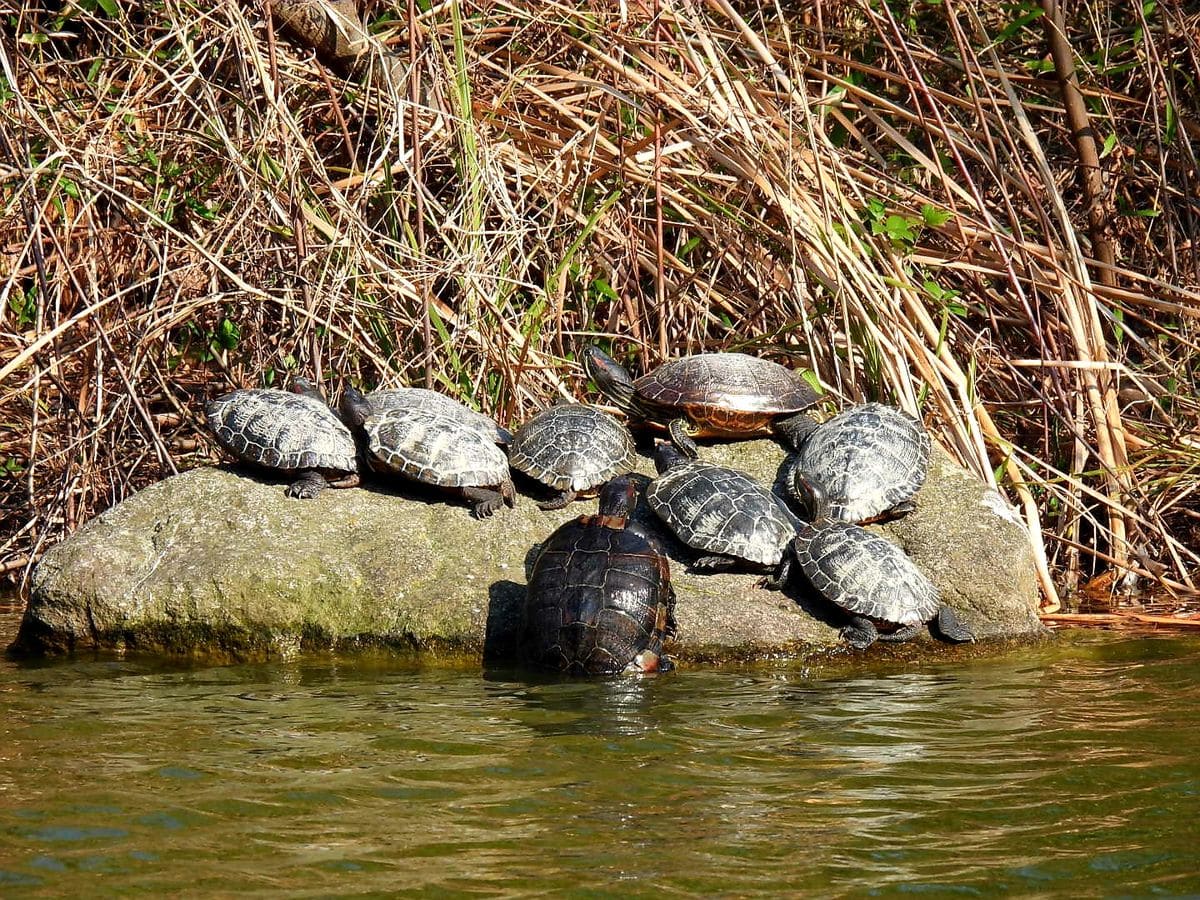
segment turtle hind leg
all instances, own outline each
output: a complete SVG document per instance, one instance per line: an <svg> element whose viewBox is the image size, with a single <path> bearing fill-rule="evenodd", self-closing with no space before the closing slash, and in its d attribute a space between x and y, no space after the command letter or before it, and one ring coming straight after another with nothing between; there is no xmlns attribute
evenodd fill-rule
<svg viewBox="0 0 1200 900"><path fill-rule="evenodd" d="M922 627L922 622L901 627L889 633L880 635L878 640L894 643L904 642L912 639L919 633Z"/></svg>
<svg viewBox="0 0 1200 900"><path fill-rule="evenodd" d="M328 484L325 478L318 470L304 470L285 490L286 496L299 499L312 499L317 497Z"/></svg>
<svg viewBox="0 0 1200 900"><path fill-rule="evenodd" d="M775 432L794 450L799 450L818 426L817 422L804 412L775 421L773 427Z"/></svg>
<svg viewBox="0 0 1200 900"><path fill-rule="evenodd" d="M958 643L973 642L977 639L974 633L957 615L949 606L942 605L935 618L935 629L938 635L948 641Z"/></svg>
<svg viewBox="0 0 1200 900"><path fill-rule="evenodd" d="M502 491L478 487L461 487L461 494L465 499L474 503L473 514L476 518L483 519L491 516L504 505L512 506Z"/></svg>
<svg viewBox="0 0 1200 900"><path fill-rule="evenodd" d="M561 509L567 506L576 499L577 493L569 488L560 491L555 497L537 504L540 509L547 511Z"/></svg>
<svg viewBox="0 0 1200 900"><path fill-rule="evenodd" d="M673 444L686 456L690 459L696 459L699 455L698 447L689 433L689 421L683 417L672 420L666 428Z"/></svg>
<svg viewBox="0 0 1200 900"><path fill-rule="evenodd" d="M865 649L872 645L880 636L873 622L869 618L858 616L852 616L849 624L841 629L841 637L852 647L856 649Z"/></svg>
<svg viewBox="0 0 1200 900"><path fill-rule="evenodd" d="M495 489L480 487L464 487L460 489L461 495L466 499L474 502L473 513L477 519L488 518L502 506L515 507L516 501L516 492L511 480L505 480Z"/></svg>

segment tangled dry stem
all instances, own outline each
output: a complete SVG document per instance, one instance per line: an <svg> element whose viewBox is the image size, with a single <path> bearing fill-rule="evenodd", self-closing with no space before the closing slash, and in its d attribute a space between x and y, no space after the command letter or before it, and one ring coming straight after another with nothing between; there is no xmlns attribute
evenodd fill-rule
<svg viewBox="0 0 1200 900"><path fill-rule="evenodd" d="M741 349L810 368L837 402L885 398L921 414L956 457L1018 501L1042 556L1045 597L1110 567L1142 573L1179 592L1190 589L1196 514L1196 406L1191 388L1197 302L1197 18L1168 3L1128 16L1128 4L1091 5L1056 27L1076 54L1065 72L1053 17L1013 24L1012 5L956 0L921 9L854 0L794 8L693 0L646 3L491 3L375 4L358 30L348 0L334 4L344 18L296 24L306 2L275 0L273 8L167 1L134 11L111 0L58 9L7 7L3 29L3 247L0 454L4 509L0 570L18 578L47 546L142 484L216 457L196 418L206 396L307 372L328 383L431 383L511 422L583 387L574 356L586 341L612 341L642 366L699 349ZM1079 156L1080 105L1102 153Z"/></svg>

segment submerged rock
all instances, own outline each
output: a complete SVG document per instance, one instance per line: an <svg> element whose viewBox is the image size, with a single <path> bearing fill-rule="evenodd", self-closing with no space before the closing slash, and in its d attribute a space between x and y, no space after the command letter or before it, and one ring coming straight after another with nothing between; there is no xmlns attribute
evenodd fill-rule
<svg viewBox="0 0 1200 900"><path fill-rule="evenodd" d="M31 601L13 650L35 653L104 649L237 658L374 647L415 649L434 654L466 654L502 662L510 656L520 621L526 571L536 545L565 520L595 509L595 501L572 504L564 510L541 511L529 497L484 521L472 518L467 507L398 483L326 492L312 501L285 498L282 486L230 468L201 468L164 480L105 512L47 553L36 568ZM1035 569L1027 533L994 492L936 450L930 476L917 498L917 512L880 529L908 551L981 639L1040 634ZM676 659L713 661L771 656L803 656L840 646L838 614L797 579L782 593L757 587L759 576L746 574L693 575L685 567L691 553L672 539L664 538L672 559L680 637L669 650ZM704 459L743 469L768 484L778 478L784 453L774 442L762 440L704 447ZM665 535L641 499L636 517ZM653 473L649 460L642 457L642 472Z"/></svg>

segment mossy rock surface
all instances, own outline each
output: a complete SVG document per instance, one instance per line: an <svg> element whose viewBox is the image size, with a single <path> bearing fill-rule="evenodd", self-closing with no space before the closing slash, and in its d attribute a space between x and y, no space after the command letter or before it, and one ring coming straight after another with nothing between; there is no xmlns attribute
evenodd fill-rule
<svg viewBox="0 0 1200 900"><path fill-rule="evenodd" d="M328 490L312 502L287 499L280 484L231 468L201 468L162 481L113 507L47 553L37 568L29 607L14 649L31 653L111 649L219 658L247 658L363 648L397 648L438 656L508 658L519 624L527 567L538 544L560 523L596 508L594 499L545 513L528 496L487 520L474 520L466 506L419 488L380 483L364 489ZM939 450L914 514L880 529L906 548L983 640L1039 634L1036 578L1026 532L993 494ZM682 662L815 655L840 646L837 614L795 582L783 593L762 589L752 574L695 575L686 570L690 552L670 540L680 634L671 651ZM764 440L703 447L704 459L741 468L765 483L776 482L784 454L777 444ZM657 524L642 500L637 516Z"/></svg>

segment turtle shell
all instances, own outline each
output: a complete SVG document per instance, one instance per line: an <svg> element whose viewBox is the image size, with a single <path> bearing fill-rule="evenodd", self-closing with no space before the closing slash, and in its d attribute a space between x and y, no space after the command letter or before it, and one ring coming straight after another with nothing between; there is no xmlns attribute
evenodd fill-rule
<svg viewBox="0 0 1200 900"><path fill-rule="evenodd" d="M436 410L458 420L464 425L475 428L498 444L505 445L511 440L511 435L488 416L472 409L445 394L430 389L409 387L377 390L366 396L373 410L378 411Z"/></svg>
<svg viewBox="0 0 1200 900"><path fill-rule="evenodd" d="M633 439L627 428L613 416L589 406L577 404L560 404L540 412L518 429L509 448L509 461L512 467L543 483L560 490L586 491L618 475L633 471L637 460Z"/></svg>
<svg viewBox="0 0 1200 900"><path fill-rule="evenodd" d="M687 545L708 552L736 557L765 566L778 564L795 533L796 521L775 495L748 475L737 470L697 461L687 461L673 466L650 483L646 493L648 503L661 520Z"/></svg>
<svg viewBox="0 0 1200 900"><path fill-rule="evenodd" d="M491 437L475 426L464 424L454 411L448 411L439 403L403 409L372 408L363 424L372 466L378 470L400 473L420 482L445 487L496 486L509 478L507 457Z"/></svg>
<svg viewBox="0 0 1200 900"><path fill-rule="evenodd" d="M797 470L821 486L830 503L829 515L832 519L848 522L861 522L874 518L914 496L928 475L931 446L930 437L919 420L902 410L878 403L868 403L848 409L818 426L789 462L788 485L791 490Z"/></svg>
<svg viewBox="0 0 1200 900"><path fill-rule="evenodd" d="M339 417L322 401L312 397L276 389L237 390L218 397L205 404L206 421L221 446L243 461L282 471L313 469L353 472L357 470L357 454L353 436Z"/></svg>
<svg viewBox="0 0 1200 900"><path fill-rule="evenodd" d="M826 521L815 526L807 523L800 524L793 545L796 559L812 586L829 600L853 614L866 617L880 623L894 623L902 626L926 623L936 616L941 606L937 589L898 546L854 524Z"/></svg>
<svg viewBox="0 0 1200 900"><path fill-rule="evenodd" d="M634 382L636 401L643 409L660 417L684 415L693 423L695 436L731 437L767 431L775 419L804 410L817 401L817 395L800 376L778 363L741 353L709 353L684 357L668 362Z"/></svg>
<svg viewBox="0 0 1200 900"><path fill-rule="evenodd" d="M560 526L544 543L534 563L528 586L522 646L525 657L533 664L571 674L601 675L622 673L648 646L659 645L673 627L674 594L670 580L669 561L652 538L628 527L612 527L612 520L602 516L584 516Z"/></svg>

